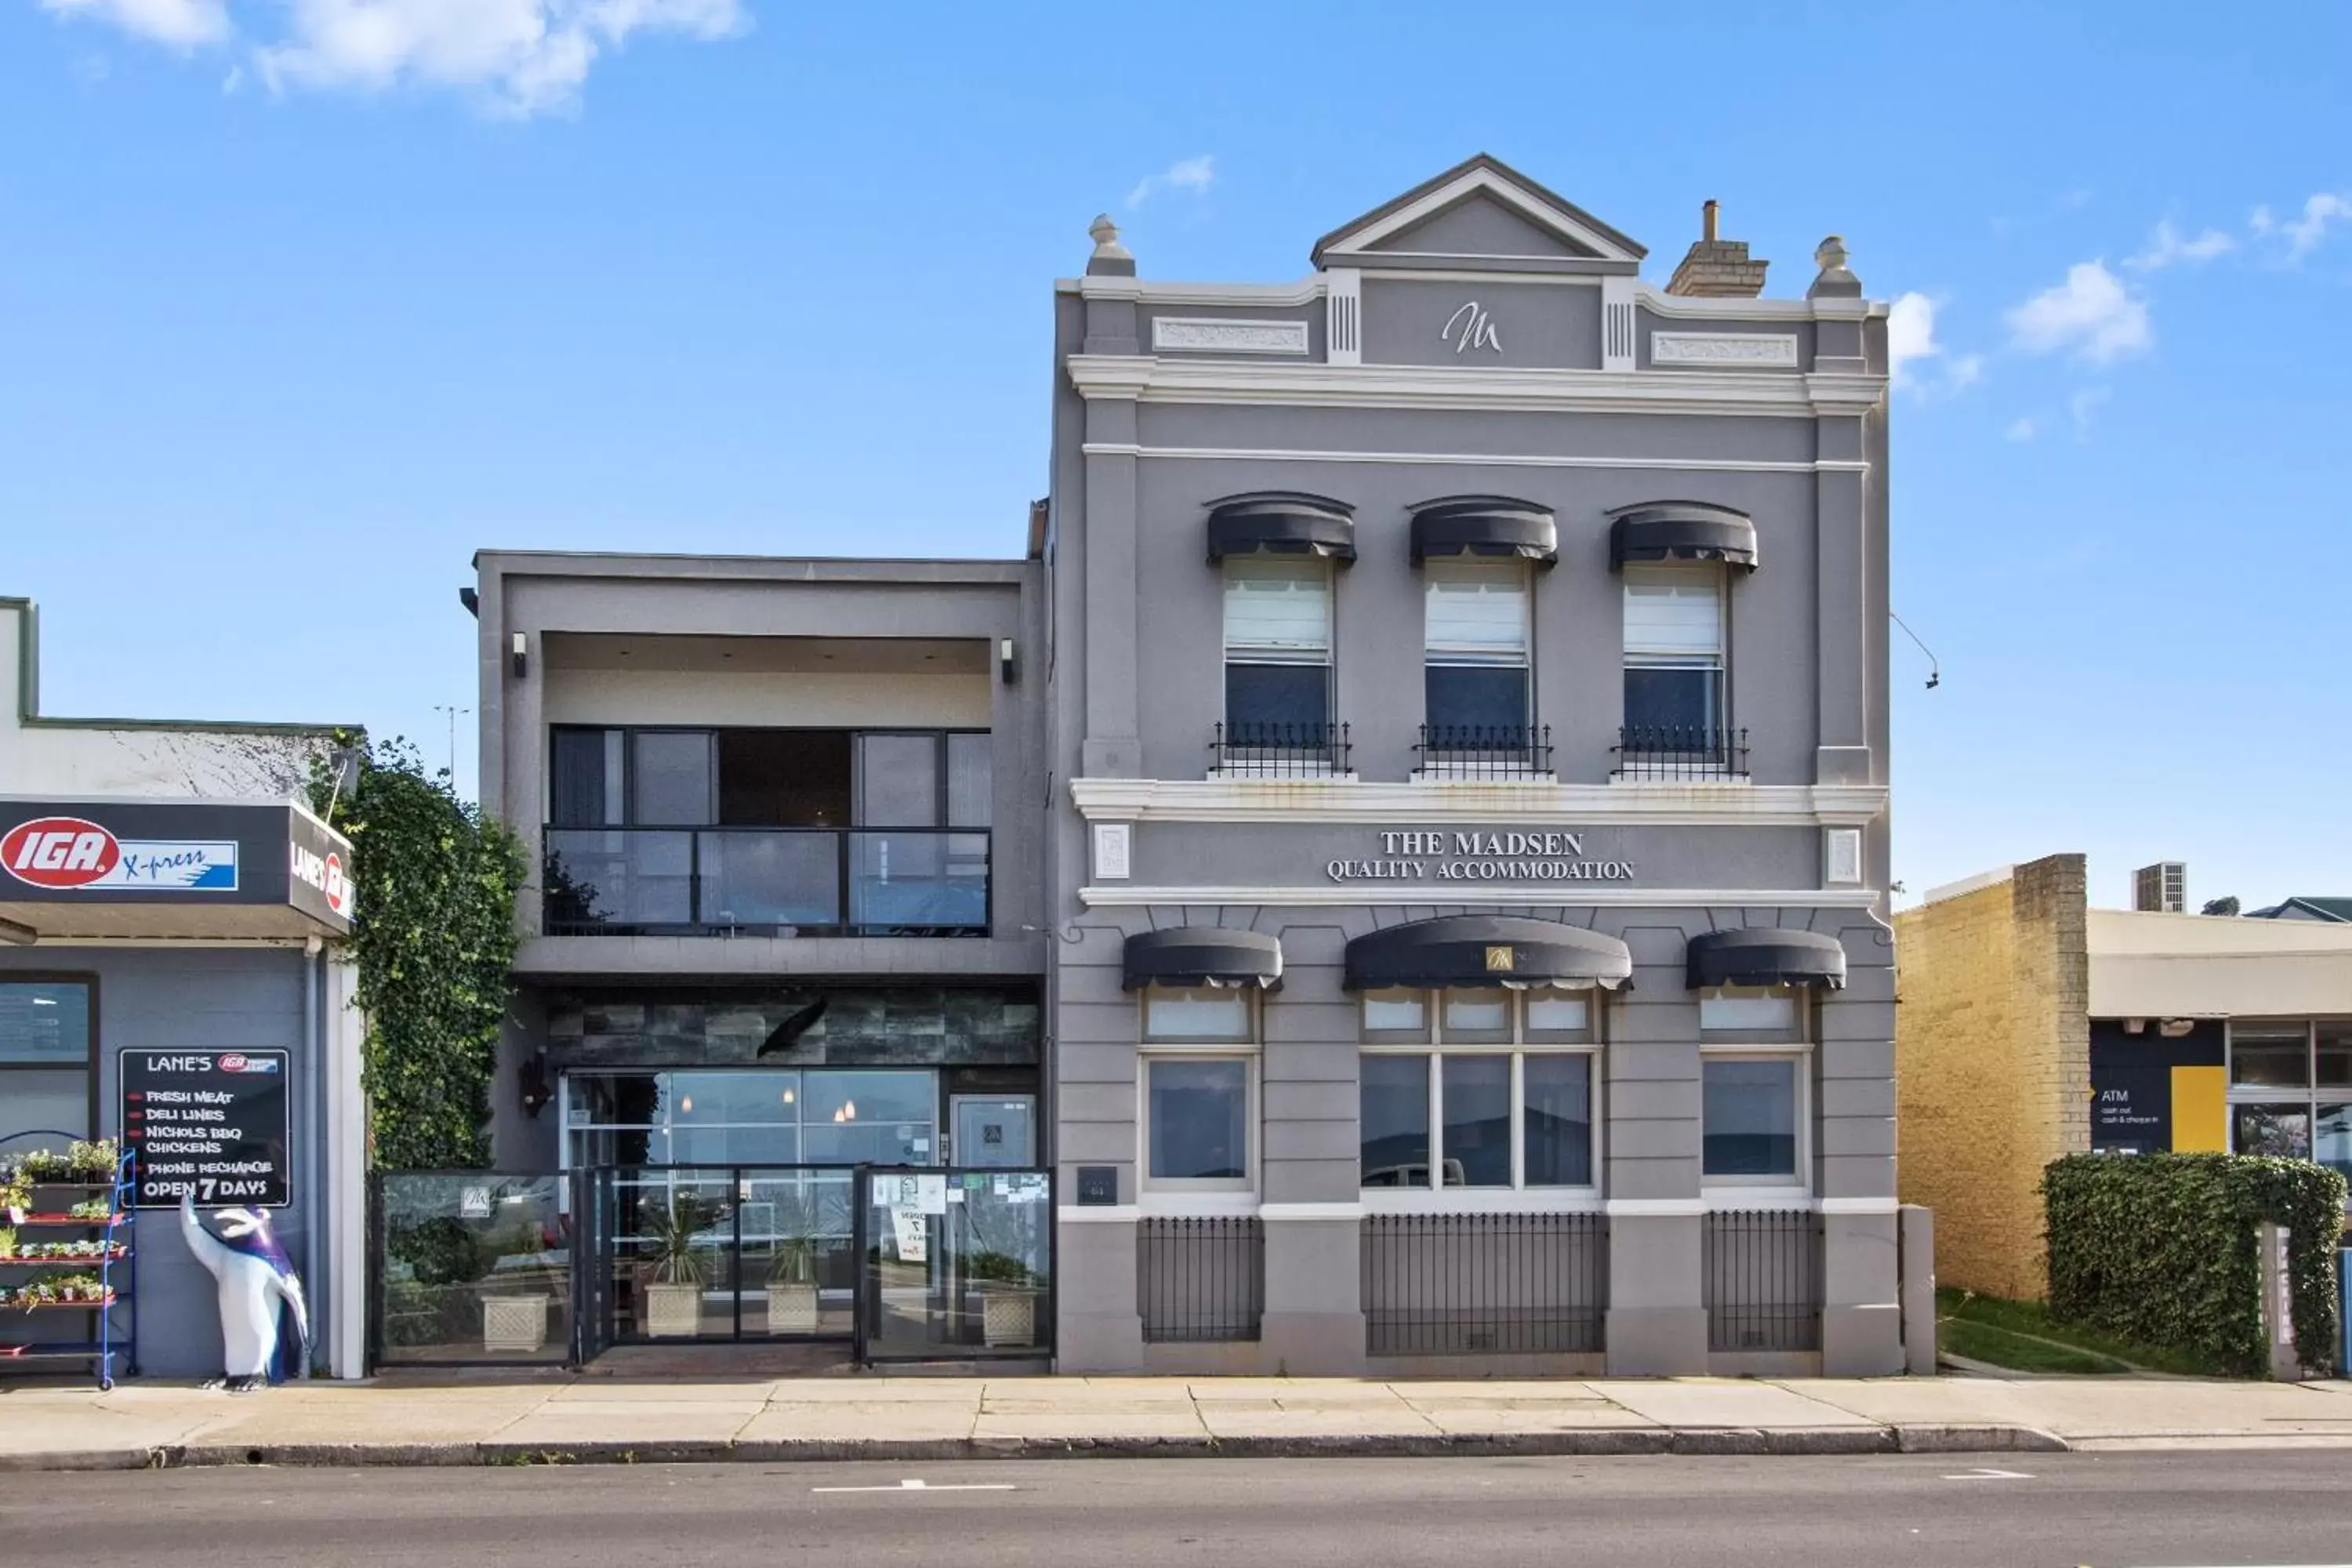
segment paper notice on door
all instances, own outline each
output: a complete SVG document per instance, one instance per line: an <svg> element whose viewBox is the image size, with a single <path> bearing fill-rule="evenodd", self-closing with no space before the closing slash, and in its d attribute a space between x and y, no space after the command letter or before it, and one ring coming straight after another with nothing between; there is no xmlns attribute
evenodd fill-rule
<svg viewBox="0 0 2352 1568"><path fill-rule="evenodd" d="M902 1262L926 1262L928 1258L928 1228L925 1215L919 1211L905 1208L894 1208L890 1211L898 1257Z"/></svg>
<svg viewBox="0 0 2352 1568"><path fill-rule="evenodd" d="M917 1191L917 1205L920 1212L927 1215L945 1215L947 1205L947 1177L943 1174L916 1176Z"/></svg>

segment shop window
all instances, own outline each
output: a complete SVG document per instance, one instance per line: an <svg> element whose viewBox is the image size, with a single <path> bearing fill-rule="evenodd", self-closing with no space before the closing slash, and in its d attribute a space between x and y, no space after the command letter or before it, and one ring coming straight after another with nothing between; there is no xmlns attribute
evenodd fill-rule
<svg viewBox="0 0 2352 1568"><path fill-rule="evenodd" d="M1360 1059L1360 1182L1368 1194L1427 1194L1434 1204L1452 1189L1517 1190L1592 1186L1596 1159L1592 1110L1598 1068L1590 999L1554 992L1465 989L1429 995L1419 992L1368 992L1361 1000L1364 1046Z"/></svg>
<svg viewBox="0 0 2352 1568"><path fill-rule="evenodd" d="M1150 986L1144 993L1144 1037L1150 1042L1237 1042L1250 1040L1253 1031L1251 992L1238 987L1203 987L1191 988Z"/></svg>
<svg viewBox="0 0 2352 1568"><path fill-rule="evenodd" d="M2309 1088L2311 1081L2308 1029L2298 1026L2291 1029L2246 1029L2235 1032L2231 1041L2231 1082L2233 1087L2282 1088Z"/></svg>
<svg viewBox="0 0 2352 1568"><path fill-rule="evenodd" d="M929 1164L938 1161L938 1079L931 1070L851 1069L816 1070L692 1070L656 1073L566 1074L562 1089L567 1134L564 1157L570 1165Z"/></svg>
<svg viewBox="0 0 2352 1568"><path fill-rule="evenodd" d="M1738 1053L1706 1055L1702 1063L1702 1175L1707 1183L1730 1186L1790 1187L1804 1185L1805 1063L1800 1057Z"/></svg>
<svg viewBox="0 0 2352 1568"><path fill-rule="evenodd" d="M1433 750L1514 745L1530 720L1529 566L1523 560L1507 561L1429 562L1425 566L1425 714Z"/></svg>
<svg viewBox="0 0 2352 1568"><path fill-rule="evenodd" d="M1793 986L1752 988L1726 986L1700 994L1698 1004L1701 1037L1771 1041L1800 1039L1803 1021L1803 994Z"/></svg>
<svg viewBox="0 0 2352 1568"><path fill-rule="evenodd" d="M1723 568L1711 563L1625 567L1624 574L1624 724L1645 746L1700 745L1706 733L1726 727Z"/></svg>
<svg viewBox="0 0 2352 1568"><path fill-rule="evenodd" d="M1234 556L1224 563L1225 724L1228 741L1240 746L1291 746L1314 744L1316 734L1330 722L1332 656L1332 573L1327 561Z"/></svg>
<svg viewBox="0 0 2352 1568"><path fill-rule="evenodd" d="M86 980L12 980L0 983L0 1149L18 1154L45 1142L20 1136L34 1131L61 1132L68 1141L92 1137L95 1043L92 1023L92 987Z"/></svg>
<svg viewBox="0 0 2352 1568"><path fill-rule="evenodd" d="M1163 1191L1247 1191L1252 1169L1252 1062L1247 1057L1188 1055L1149 1057L1143 1061L1147 1100L1145 1165L1146 1184Z"/></svg>
<svg viewBox="0 0 2352 1568"><path fill-rule="evenodd" d="M2315 1160L2352 1176L2352 1021L2326 1020L2310 1024L2276 1021L2233 1023L2228 1031L2230 1147L2235 1153Z"/></svg>

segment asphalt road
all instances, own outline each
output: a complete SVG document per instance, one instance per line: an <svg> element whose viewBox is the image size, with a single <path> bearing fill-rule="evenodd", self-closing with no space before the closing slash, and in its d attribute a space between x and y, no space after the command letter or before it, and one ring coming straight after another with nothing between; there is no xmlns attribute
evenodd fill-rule
<svg viewBox="0 0 2352 1568"><path fill-rule="evenodd" d="M1197 1563L1223 1568L1500 1568L1515 1564L1803 1564L1807 1567L2300 1564L2352 1563L2352 1454L2341 1449L1992 1457L1987 1465L1937 1458L1059 1461L920 1466L840 1464L436 1470L196 1470L126 1475L0 1476L0 1560L14 1568L125 1563L187 1567L566 1564L568 1568L663 1568L824 1563L848 1568L1088 1568Z"/></svg>

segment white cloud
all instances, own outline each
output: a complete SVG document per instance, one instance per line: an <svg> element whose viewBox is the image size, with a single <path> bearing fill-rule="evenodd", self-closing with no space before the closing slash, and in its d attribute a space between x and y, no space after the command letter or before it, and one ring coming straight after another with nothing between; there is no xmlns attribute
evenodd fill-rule
<svg viewBox="0 0 2352 1568"><path fill-rule="evenodd" d="M751 25L746 0L279 0L266 5L255 0L237 12L250 25L266 16L276 26L268 35L247 31L252 66L270 89L380 90L404 86L460 89L476 94L494 111L520 116L572 107L595 60L639 34L667 34L699 39L725 37ZM51 13L98 18L142 39L184 47L228 42L240 33L226 0L39 0ZM243 71L234 66L225 89L234 91Z"/></svg>
<svg viewBox="0 0 2352 1568"><path fill-rule="evenodd" d="M703 40L723 37L744 28L750 18L740 0L291 0L285 37L257 49L256 63L270 88L384 89L404 84L470 89L483 94L493 110L520 117L572 106L598 56L639 33L669 33Z"/></svg>
<svg viewBox="0 0 2352 1568"><path fill-rule="evenodd" d="M2069 400L2068 409L2075 440L2079 443L2089 441L2094 415L2111 399L2111 392L2106 387L2094 387L2076 391Z"/></svg>
<svg viewBox="0 0 2352 1568"><path fill-rule="evenodd" d="M2183 237L2168 220L2159 220L2144 250L2125 261L2124 266L2141 270L2158 270L2177 262L2202 263L2236 248L2236 238L2217 228L2208 227L2193 237Z"/></svg>
<svg viewBox="0 0 2352 1568"><path fill-rule="evenodd" d="M2007 319L2019 347L2041 354L2067 349L2095 363L2147 350L2154 341L2147 303L2134 295L2097 259L2070 267L2064 282L2036 295L2008 312Z"/></svg>
<svg viewBox="0 0 2352 1568"><path fill-rule="evenodd" d="M58 16L94 19L145 40L182 49L224 42L233 32L226 0L39 0L43 9Z"/></svg>
<svg viewBox="0 0 2352 1568"><path fill-rule="evenodd" d="M1982 377L1986 357L1979 353L1971 353L1957 357L1948 369L1948 385L1955 391L1975 384Z"/></svg>
<svg viewBox="0 0 2352 1568"><path fill-rule="evenodd" d="M1215 180L1213 155L1202 154L1176 161L1168 169L1142 179L1129 195L1127 204L1130 208L1140 206L1153 195L1162 191L1181 192L1196 195L1206 195Z"/></svg>
<svg viewBox="0 0 2352 1568"><path fill-rule="evenodd" d="M1923 293L1913 291L1902 294L1892 303L1887 326L1888 360L1892 380L1898 384L1916 384L1915 377L1906 367L1940 355L1943 348L1934 340L1937 300Z"/></svg>
<svg viewBox="0 0 2352 1568"><path fill-rule="evenodd" d="M2250 224L2256 235L2282 237L2287 241L2290 260L2300 260L2320 243L2332 224L2352 218L2352 195L2335 193L2317 193L2305 199L2301 217L2279 220L2266 205L2253 208Z"/></svg>
<svg viewBox="0 0 2352 1568"><path fill-rule="evenodd" d="M2035 418L2028 416L2021 416L2011 423L2004 432L2005 439L2017 443L2030 442L2034 439L2040 429Z"/></svg>

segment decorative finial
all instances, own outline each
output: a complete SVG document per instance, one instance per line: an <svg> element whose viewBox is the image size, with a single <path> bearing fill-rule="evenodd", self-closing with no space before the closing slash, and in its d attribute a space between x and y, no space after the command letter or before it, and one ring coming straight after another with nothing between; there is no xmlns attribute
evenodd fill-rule
<svg viewBox="0 0 2352 1568"><path fill-rule="evenodd" d="M1136 270L1133 256L1119 241L1118 227L1108 213L1097 215L1088 231L1096 245L1087 268L1088 274L1133 276Z"/></svg>
<svg viewBox="0 0 2352 1568"><path fill-rule="evenodd" d="M1863 291L1859 279L1849 268L1847 251L1842 237L1832 235L1822 240L1813 254L1821 270L1808 291L1808 298L1836 297L1859 297Z"/></svg>

